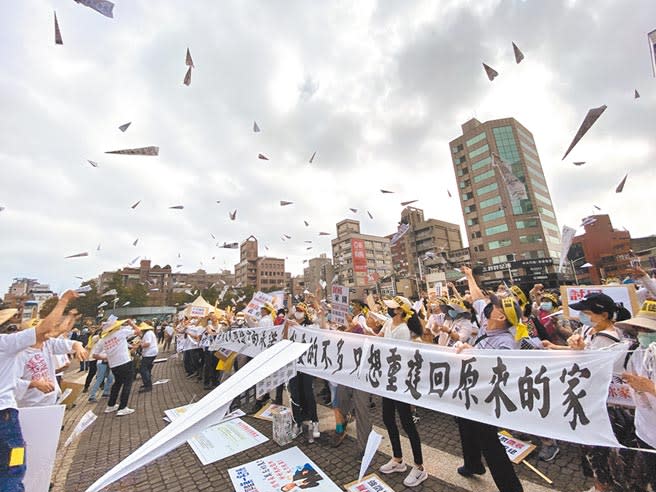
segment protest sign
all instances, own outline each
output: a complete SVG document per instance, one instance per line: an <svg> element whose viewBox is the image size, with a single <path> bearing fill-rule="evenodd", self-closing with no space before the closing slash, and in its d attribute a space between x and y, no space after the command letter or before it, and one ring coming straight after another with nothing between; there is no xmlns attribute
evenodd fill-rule
<svg viewBox="0 0 656 492"><path fill-rule="evenodd" d="M348 314L349 306L349 287L333 284L331 291L331 313L333 322L343 325L346 323L346 315Z"/></svg>
<svg viewBox="0 0 656 492"><path fill-rule="evenodd" d="M274 414L284 409L289 409L283 405L279 405L271 403L262 408L256 413L252 416L261 420L272 421Z"/></svg>
<svg viewBox="0 0 656 492"><path fill-rule="evenodd" d="M635 408L634 392L630 385L625 382L620 375L614 374L612 378L611 383L608 389L608 396L607 403L610 404L631 408Z"/></svg>
<svg viewBox="0 0 656 492"><path fill-rule="evenodd" d="M253 296L253 297L243 311L247 315L253 317L258 318L260 314L260 309L267 303L272 303L273 299L272 295L268 294L258 291Z"/></svg>
<svg viewBox="0 0 656 492"><path fill-rule="evenodd" d="M376 474L373 473L361 479L350 483L344 486L347 492L393 492L395 491Z"/></svg>
<svg viewBox="0 0 656 492"><path fill-rule="evenodd" d="M286 490L292 490L292 483L297 488L301 489L312 488L313 492L340 492L341 490L324 472L297 447L293 447L274 454L227 470L236 492L264 492Z"/></svg>
<svg viewBox="0 0 656 492"><path fill-rule="evenodd" d="M236 418L210 427L200 433L188 441L190 446L203 465L207 465L223 459L230 456L268 441L268 438L240 418Z"/></svg>
<svg viewBox="0 0 656 492"><path fill-rule="evenodd" d="M564 318L574 318L578 319L578 311L571 309L568 305L581 301L587 295L591 293L602 293L612 298L615 302L623 305L632 315L639 311L639 304L634 286L630 284L628 285L608 285L586 286L561 286L561 296L563 307Z"/></svg>
<svg viewBox="0 0 656 492"><path fill-rule="evenodd" d="M29 451L25 454L27 470L23 483L26 490L32 492L47 492L50 487L51 476L55 460L56 452L62 425L65 407L60 405L19 408L19 418L25 446Z"/></svg>
<svg viewBox="0 0 656 492"><path fill-rule="evenodd" d="M530 443L525 442L515 438L506 431L498 432L499 439L505 450L508 457L513 463L518 464L528 456L532 451L536 449L536 446Z"/></svg>

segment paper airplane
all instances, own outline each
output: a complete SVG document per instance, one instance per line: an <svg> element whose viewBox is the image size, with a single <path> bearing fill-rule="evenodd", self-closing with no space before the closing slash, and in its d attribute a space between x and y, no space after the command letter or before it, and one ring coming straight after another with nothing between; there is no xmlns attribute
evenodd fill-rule
<svg viewBox="0 0 656 492"><path fill-rule="evenodd" d="M190 67L191 68L195 68L189 48L187 48L185 62L186 66Z"/></svg>
<svg viewBox="0 0 656 492"><path fill-rule="evenodd" d="M109 304L105 301L102 302L102 303L97 306L97 309L99 309L103 307L108 305Z"/></svg>
<svg viewBox="0 0 656 492"><path fill-rule="evenodd" d="M334 283L338 281L338 274L334 275L333 280L332 278L332 283Z"/></svg>
<svg viewBox="0 0 656 492"><path fill-rule="evenodd" d="M448 189L447 191L448 197L451 198L452 198L452 195L450 191Z"/></svg>
<svg viewBox="0 0 656 492"><path fill-rule="evenodd" d="M600 206L594 205L593 206L595 209L600 211L602 209L599 207Z"/></svg>
<svg viewBox="0 0 656 492"><path fill-rule="evenodd" d="M419 200L413 200L409 201L401 202L401 206L405 206L409 205L418 201Z"/></svg>
<svg viewBox="0 0 656 492"><path fill-rule="evenodd" d="M327 284L328 283L324 280L322 278L319 282L322 289L325 289Z"/></svg>
<svg viewBox="0 0 656 492"><path fill-rule="evenodd" d="M191 83L192 67L189 67L184 78L183 83L184 85L189 86L190 86Z"/></svg>
<svg viewBox="0 0 656 492"><path fill-rule="evenodd" d="M261 153L258 154L258 159L263 160L269 160L269 158L263 154Z"/></svg>
<svg viewBox="0 0 656 492"><path fill-rule="evenodd" d="M107 154L136 155L147 156L158 156L159 152L159 147L155 146L149 146L147 147L126 149L104 152Z"/></svg>
<svg viewBox="0 0 656 492"><path fill-rule="evenodd" d="M288 239L291 239L292 237L286 234L283 234L284 237Z"/></svg>
<svg viewBox="0 0 656 492"><path fill-rule="evenodd" d="M392 191L381 189L381 193L386 194L391 194L395 192Z"/></svg>
<svg viewBox="0 0 656 492"><path fill-rule="evenodd" d="M88 252L82 252L84 253L80 253L71 255L65 257L65 259L81 257L85 257L89 256Z"/></svg>
<svg viewBox="0 0 656 492"><path fill-rule="evenodd" d="M576 161L572 163L576 166L580 166L585 164L587 162L585 161Z"/></svg>
<svg viewBox="0 0 656 492"><path fill-rule="evenodd" d="M319 232L319 236L326 236L330 235L330 233L324 232Z"/></svg>
<svg viewBox="0 0 656 492"><path fill-rule="evenodd" d="M56 12L54 12L54 19L55 39L55 43L58 45L63 45L63 42L58 22L56 14Z"/></svg>
<svg viewBox="0 0 656 492"><path fill-rule="evenodd" d="M168 207L169 209L173 209L180 210L184 209L184 206L182 205L177 205Z"/></svg>
<svg viewBox="0 0 656 492"><path fill-rule="evenodd" d="M616 193L620 193L623 191L628 175L629 174L626 174L615 190Z"/></svg>
<svg viewBox="0 0 656 492"><path fill-rule="evenodd" d="M131 206L132 209L136 209L136 207L140 204L141 200L138 201Z"/></svg>
<svg viewBox="0 0 656 492"><path fill-rule="evenodd" d="M121 307L125 307L131 304L131 301L127 301L121 305L123 306Z"/></svg>
<svg viewBox="0 0 656 492"><path fill-rule="evenodd" d="M238 247L238 243L236 242L229 243L225 242L224 241L223 245L216 245L220 248L231 249L237 249Z"/></svg>
<svg viewBox="0 0 656 492"><path fill-rule="evenodd" d="M216 239L216 238L213 233L210 233L210 234L212 238L212 239Z"/></svg>
<svg viewBox="0 0 656 492"><path fill-rule="evenodd" d="M309 226L309 222L305 220L303 221L305 226L307 227Z"/></svg>
<svg viewBox="0 0 656 492"><path fill-rule="evenodd" d="M313 163L313 161L316 155L316 152L314 152L309 160L309 163Z"/></svg>
<svg viewBox="0 0 656 492"><path fill-rule="evenodd" d="M634 99L636 99L640 98L640 95L638 91L636 90L638 89L634 89Z"/></svg>
<svg viewBox="0 0 656 492"><path fill-rule="evenodd" d="M131 122L130 122L123 124L118 127L121 132L124 132L128 129L131 124Z"/></svg>
<svg viewBox="0 0 656 492"><path fill-rule="evenodd" d="M373 220L373 216L368 210L367 213L369 217L369 218Z"/></svg>
<svg viewBox="0 0 656 492"><path fill-rule="evenodd" d="M4 206L0 206L0 211L6 210L5 209L5 207Z"/></svg>
<svg viewBox="0 0 656 492"><path fill-rule="evenodd" d="M178 253L178 256L176 257L181 258L181 253Z"/></svg>
<svg viewBox="0 0 656 492"><path fill-rule="evenodd" d="M261 131L257 123L255 122L257 121L254 121L253 126L253 132L255 132L256 133Z"/></svg>
<svg viewBox="0 0 656 492"><path fill-rule="evenodd" d="M237 213L237 209L236 208L233 212L229 212L229 216L230 220L234 221L236 218Z"/></svg>
<svg viewBox="0 0 656 492"><path fill-rule="evenodd" d="M130 266L135 264L140 258L140 256L135 257L131 262L130 261L128 265Z"/></svg>
<svg viewBox="0 0 656 492"><path fill-rule="evenodd" d="M348 209L354 213L357 213L357 209L355 208L350 208Z"/></svg>
<svg viewBox="0 0 656 492"><path fill-rule="evenodd" d="M132 243L134 245L132 246L136 246L139 240L138 238Z"/></svg>
<svg viewBox="0 0 656 492"><path fill-rule="evenodd" d="M100 251L101 249L101 244L99 243L97 247L97 251Z"/></svg>
<svg viewBox="0 0 656 492"><path fill-rule="evenodd" d="M309 247L307 247L306 250L310 250L314 248L311 246Z"/></svg>
<svg viewBox="0 0 656 492"><path fill-rule="evenodd" d="M73 277L81 280L83 280L83 277L79 276L75 276Z"/></svg>
<svg viewBox="0 0 656 492"><path fill-rule="evenodd" d="M280 206L285 206L293 204L293 202L289 201L285 201L281 200L280 202Z"/></svg>
<svg viewBox="0 0 656 492"><path fill-rule="evenodd" d="M489 80L492 81L499 75L498 72L483 62L483 66Z"/></svg>
<svg viewBox="0 0 656 492"><path fill-rule="evenodd" d="M587 132L593 125L605 110L607 109L607 105L603 105L597 108L593 108L589 110L579 128L566 152L561 160L564 160L570 152Z"/></svg>
<svg viewBox="0 0 656 492"><path fill-rule="evenodd" d="M98 167L98 163L94 161L88 160L86 161L91 165L96 168Z"/></svg>
<svg viewBox="0 0 656 492"><path fill-rule="evenodd" d="M117 292L116 289L111 289L103 294L103 296L117 296Z"/></svg>
<svg viewBox="0 0 656 492"><path fill-rule="evenodd" d="M109 18L113 18L113 9L114 5L111 1L105 0L74 0L78 3L88 7Z"/></svg>
<svg viewBox="0 0 656 492"><path fill-rule="evenodd" d="M216 203L219 204L222 202L219 200L217 200Z"/></svg>
<svg viewBox="0 0 656 492"><path fill-rule="evenodd" d="M183 264L178 264L174 267L177 268L179 268L183 266Z"/></svg>
<svg viewBox="0 0 656 492"><path fill-rule="evenodd" d="M518 64L524 59L524 55L514 42L512 42L513 49L516 63Z"/></svg>

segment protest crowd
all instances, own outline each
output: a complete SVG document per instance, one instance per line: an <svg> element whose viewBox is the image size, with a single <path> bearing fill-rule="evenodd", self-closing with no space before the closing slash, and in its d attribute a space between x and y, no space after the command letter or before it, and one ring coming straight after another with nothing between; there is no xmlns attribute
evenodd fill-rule
<svg viewBox="0 0 656 492"><path fill-rule="evenodd" d="M62 295L54 310L34 327L19 330L9 322L16 310L0 310L0 362L3 376L0 396L2 421L0 435L5 462L0 475L0 490L20 492L25 466L25 450L17 417L19 408L55 404L62 396L59 384L63 370L76 358L87 375L83 391L91 405L107 399L102 412L124 418L135 411L128 406L137 371L140 376L142 394L153 391L151 371L160 346L164 352L174 348L188 379L202 382L204 389L211 391L247 364L250 356L218 346L215 342L222 335L253 328L260 329L281 328L284 339L297 327L347 333L352 337L377 337L416 345L418 355L426 345L442 346L458 354L477 353L481 350L525 350L526 360L543 351L565 350L574 359L577 351L621 351L612 373L632 389L633 406L606 405L613 432L623 448L580 446L582 472L595 480L591 491L656 491L656 454L648 452L656 447L656 281L638 267L633 283L642 309L632 317L628 310L605 294L593 292L568 307L579 312L578 319L564 317L559 292L546 290L538 283L527 293L517 286L500 285L494 293L480 289L470 268L462 267L468 284L462 293L449 283L448 295L438 296L433 292L413 301L401 296L385 299L373 294L362 300L353 300L343 321L332 313L330 301L307 292L303 298L259 303L259 312L214 309L201 317L186 316L183 310L173 319L139 323L110 316L95 326L79 327L79 315L66 307L78 294L70 290ZM268 402L290 405L294 423L293 436L313 444L320 436L316 397L322 397L334 412L335 428L329 439L335 449L344 441L348 425L356 423L358 447L363 453L372 427L371 413L378 410L369 392L315 377L299 366L296 374L285 383L256 398L252 387L246 390L231 405L254 414ZM492 424L468 419L465 409L454 419L460 434L463 461L457 472L464 477L485 474L488 469L501 492L516 492L524 490ZM415 488L428 477L422 455L421 429L414 405L383 396L381 413L394 456L378 470L381 474L408 473L403 484ZM552 461L559 455L559 444L547 430L539 436L518 435L539 445L539 460ZM412 457L402 455L398 421L411 443Z"/></svg>

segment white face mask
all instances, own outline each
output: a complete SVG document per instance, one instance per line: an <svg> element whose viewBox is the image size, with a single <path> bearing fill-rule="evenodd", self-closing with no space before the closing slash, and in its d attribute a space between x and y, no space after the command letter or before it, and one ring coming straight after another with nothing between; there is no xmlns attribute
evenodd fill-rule
<svg viewBox="0 0 656 492"><path fill-rule="evenodd" d="M295 319L299 321L304 319L305 318L305 314L302 312L298 312L298 311L294 313L294 315Z"/></svg>

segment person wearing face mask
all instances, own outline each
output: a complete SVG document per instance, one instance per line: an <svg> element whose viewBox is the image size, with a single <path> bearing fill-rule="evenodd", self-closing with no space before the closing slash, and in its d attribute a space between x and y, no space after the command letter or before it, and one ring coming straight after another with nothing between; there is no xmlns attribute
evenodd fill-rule
<svg viewBox="0 0 656 492"><path fill-rule="evenodd" d="M482 460L484 456L498 490L502 492L523 492L523 488L515 472L513 465L498 438L498 429L494 426L461 418L457 418L463 453L464 463L456 472L465 477L484 474L486 470ZM481 349L517 349L517 344L510 330L515 324L518 328L521 322L521 309L512 296L501 299L492 294L488 300L476 282L471 268L463 266L462 271L467 278L469 290L473 300L473 307L478 317L480 331L473 347ZM473 346L467 343L456 343L456 351L460 352Z"/></svg>
<svg viewBox="0 0 656 492"><path fill-rule="evenodd" d="M383 421L388 433L393 452L393 456L391 460L380 468L381 473L386 474L406 471L408 465L404 464L398 428L396 422L397 412L402 425L410 441L413 453L414 465L402 483L407 487L415 487L427 479L428 475L423 466L423 459L420 439L414 420L413 422L411 407L408 403L398 401L383 397L382 402L383 412ZM397 296L393 299L383 301L387 307L390 318L385 323L378 336L398 340L411 340L412 336L422 336L422 330L420 322L409 300L401 296Z"/></svg>
<svg viewBox="0 0 656 492"><path fill-rule="evenodd" d="M634 391L635 415L634 420L638 447L651 450L656 449L656 308L656 301L649 300L644 302L640 310L636 316L625 321L616 323L623 329L636 332L639 345L634 351L628 363L626 372L622 374L623 379L631 386ZM652 489L656 492L656 454L650 453L641 453L644 460L644 468L643 481L640 485L646 489L650 484Z"/></svg>
<svg viewBox="0 0 656 492"><path fill-rule="evenodd" d="M569 305L570 309L579 311L578 317L583 325L581 333L576 333L567 340L570 350L611 350L626 351L628 347L625 335L615 322L630 319L630 314L625 308L618 306L612 298L602 293L595 292L589 294L579 302ZM586 446L582 448L582 463L584 475L594 478L594 485L586 492L598 492L640 490L633 487L634 474L630 472L636 463L636 453L626 449L615 450L607 447ZM633 417L630 411L623 407L608 405L608 414L614 433L622 445L630 447L634 445ZM613 374L619 375L624 372L625 357L619 357L613 369Z"/></svg>
<svg viewBox="0 0 656 492"><path fill-rule="evenodd" d="M545 292L540 294L540 300L539 307L537 311L537 317L541 324L545 330L547 339L552 343L558 345L567 345L567 339L572 335L572 331L568 321L557 316L553 316L560 304L557 294L550 292Z"/></svg>

